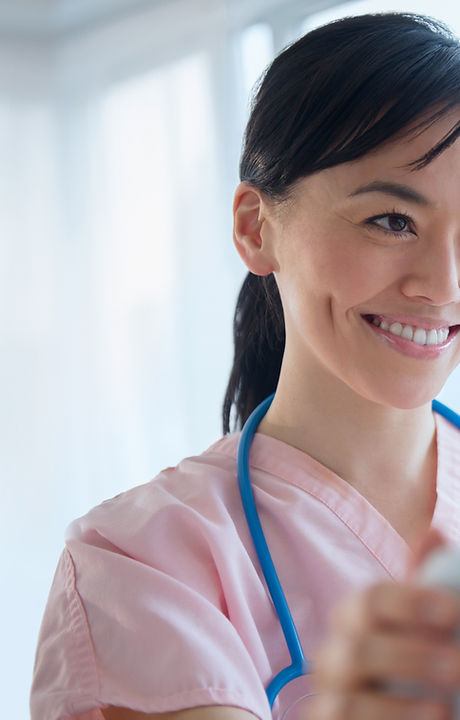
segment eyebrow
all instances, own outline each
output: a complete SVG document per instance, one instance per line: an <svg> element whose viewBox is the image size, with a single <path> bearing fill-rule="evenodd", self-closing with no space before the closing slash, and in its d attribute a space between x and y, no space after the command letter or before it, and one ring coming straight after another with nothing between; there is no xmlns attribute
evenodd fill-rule
<svg viewBox="0 0 460 720"><path fill-rule="evenodd" d="M433 203L417 191L408 186L396 183L376 180L368 184L359 187L347 196L350 197L370 192L378 192L397 197L404 200L413 202L422 206L431 206Z"/></svg>

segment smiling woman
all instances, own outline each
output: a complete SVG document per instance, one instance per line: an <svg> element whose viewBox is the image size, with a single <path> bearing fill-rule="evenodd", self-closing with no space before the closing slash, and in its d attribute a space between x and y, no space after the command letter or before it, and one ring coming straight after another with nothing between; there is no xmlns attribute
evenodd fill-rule
<svg viewBox="0 0 460 720"><path fill-rule="evenodd" d="M240 185L236 198L236 240L239 251L255 275L274 271L282 303L287 341L276 398L260 429L279 424L274 417L283 411L281 404L284 395L289 405L294 391L280 392L284 385L296 384L295 394L304 393L300 413L305 414L305 406L318 407L319 397L342 395L345 404L364 396L380 405L390 405L400 409L417 407L436 396L460 360L458 344L454 344L458 329L458 283L459 237L457 188L460 154L456 144L417 172L411 167L460 121L460 113L451 114L415 136L395 140L353 162L344 163L298 180L284 204L275 203L247 180ZM315 443L303 422L301 432L307 438L299 445L307 451L306 443ZM402 355L411 360L438 360L435 366L432 362L404 362ZM445 177L453 179L447 188ZM245 394L237 400L248 402ZM378 384L374 374L379 367ZM404 206L395 204L403 198Z"/></svg>
<svg viewBox="0 0 460 720"><path fill-rule="evenodd" d="M70 525L53 585L39 640L32 697L32 720L79 720L202 719L357 720L364 718L447 717L451 695L460 683L460 650L452 641L460 620L460 603L449 591L419 589L410 574L432 546L446 541L460 547L460 432L431 403L460 360L460 214L457 195L460 173L460 43L446 28L430 19L403 13L344 19L313 31L286 49L269 67L256 94L247 130L233 209L235 245L249 272L238 299L234 323L235 357L223 408L224 436L205 452L161 473L155 480L107 501ZM285 593L261 572L267 558L256 554L237 488L244 454L248 452L253 495ZM291 639L283 621L290 609L295 620L300 662L290 667ZM282 628L271 599L282 597ZM258 427L249 450L245 440Z"/></svg>

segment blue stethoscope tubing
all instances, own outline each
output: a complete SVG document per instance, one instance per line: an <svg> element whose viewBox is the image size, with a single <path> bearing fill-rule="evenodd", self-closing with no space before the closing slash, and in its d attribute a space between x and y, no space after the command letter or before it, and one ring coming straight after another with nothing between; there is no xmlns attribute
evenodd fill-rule
<svg viewBox="0 0 460 720"><path fill-rule="evenodd" d="M255 408L245 423L240 436L237 455L237 467L239 488L246 519L267 586L282 628L291 658L291 664L283 669L275 675L266 688L266 693L271 709L277 696L283 687L296 678L310 673L313 665L305 657L296 626L294 622L265 538L256 506L251 484L249 467L250 463L249 457L253 438L262 419L268 410L274 397L274 392ZM432 410L444 417L460 430L460 415L455 412L437 400L432 400Z"/></svg>

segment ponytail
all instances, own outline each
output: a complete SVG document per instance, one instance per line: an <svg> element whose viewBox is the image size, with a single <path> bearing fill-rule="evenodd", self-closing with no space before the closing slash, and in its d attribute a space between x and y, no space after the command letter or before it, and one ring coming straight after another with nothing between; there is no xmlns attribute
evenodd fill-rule
<svg viewBox="0 0 460 720"><path fill-rule="evenodd" d="M234 340L234 360L223 404L223 434L230 432L230 417L233 409L233 430L240 429L253 410L262 400L275 391L279 377L285 342L284 318L280 297L274 275L260 277L248 272L239 294L235 311L233 328Z"/></svg>

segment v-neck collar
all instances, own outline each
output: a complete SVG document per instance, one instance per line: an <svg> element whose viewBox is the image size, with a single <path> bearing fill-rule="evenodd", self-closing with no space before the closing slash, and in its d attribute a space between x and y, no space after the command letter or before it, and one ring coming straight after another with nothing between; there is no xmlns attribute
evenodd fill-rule
<svg viewBox="0 0 460 720"><path fill-rule="evenodd" d="M385 569L394 580L401 581L406 577L408 567L413 559L413 551L406 541L388 521L360 492L339 476L303 451L275 438L256 433L251 447L250 466L252 470L260 470L296 487L314 497L331 511L365 546ZM431 526L438 529L448 541L460 546L460 432L438 413L434 413L436 428L437 460L437 475L436 479L437 497ZM213 449L236 457L239 434L224 437ZM258 485L259 481L254 473L253 482Z"/></svg>

